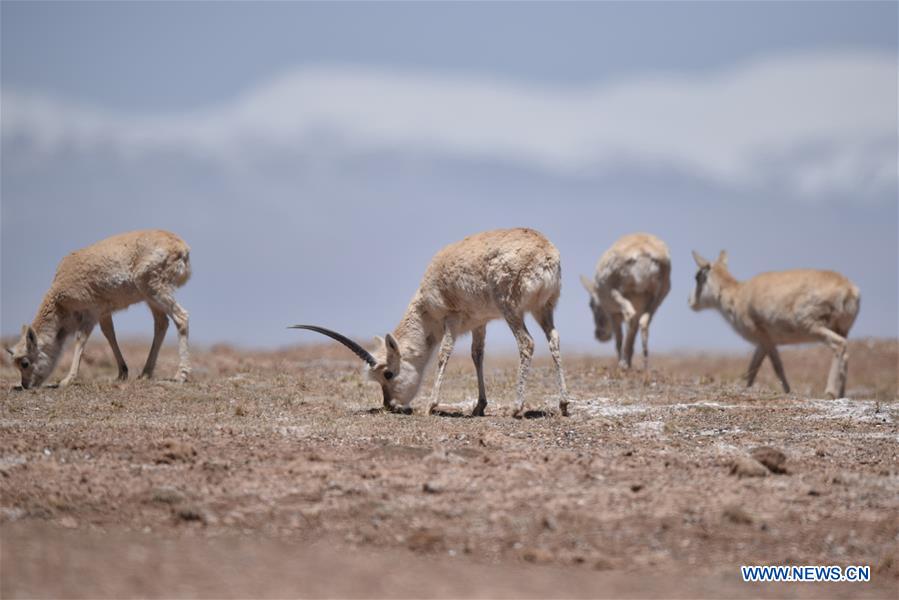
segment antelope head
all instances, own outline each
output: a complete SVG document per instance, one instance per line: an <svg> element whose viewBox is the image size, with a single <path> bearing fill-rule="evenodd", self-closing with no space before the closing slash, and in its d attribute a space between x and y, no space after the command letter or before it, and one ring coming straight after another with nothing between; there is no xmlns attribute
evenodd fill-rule
<svg viewBox="0 0 899 600"><path fill-rule="evenodd" d="M698 269L695 278L696 285L689 298L689 306L695 311L716 306L720 297L721 287L720 275L728 274L727 265L728 256L725 250L721 251L717 260L711 262L701 256L694 250L692 254Z"/></svg>
<svg viewBox="0 0 899 600"><path fill-rule="evenodd" d="M332 330L313 325L294 325L289 328L311 330L334 339L348 348L367 365L366 371L369 379L379 384L382 390L384 407L388 410L402 412L411 412L409 406L417 393L421 380L421 373L409 362L403 359L400 347L394 336L388 333L384 338L376 337L379 346L371 353L354 341Z"/></svg>
<svg viewBox="0 0 899 600"><path fill-rule="evenodd" d="M19 370L21 377L21 385L23 389L35 388L41 386L51 373L55 365L58 354L40 346L38 338L32 326L23 325L20 340L11 348L6 349L14 366Z"/></svg>
<svg viewBox="0 0 899 600"><path fill-rule="evenodd" d="M611 339L613 332L613 324L609 315L602 305L596 291L594 282L582 274L580 277L582 284L589 295L589 305L594 317L595 329L595 337L600 342L606 342Z"/></svg>

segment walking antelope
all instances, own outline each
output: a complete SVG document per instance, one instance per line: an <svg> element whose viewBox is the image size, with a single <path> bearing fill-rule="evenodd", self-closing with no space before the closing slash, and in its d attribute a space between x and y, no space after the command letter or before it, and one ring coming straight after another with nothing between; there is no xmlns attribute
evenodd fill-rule
<svg viewBox="0 0 899 600"><path fill-rule="evenodd" d="M595 325L595 335L598 341L607 342L614 333L616 349L620 367L628 369L631 365L637 328L641 331L644 368L648 368L648 337L649 325L654 314L670 290L670 254L665 242L646 232L624 235L605 251L598 262L593 281L581 275L582 284L590 295L590 307L593 313ZM622 323L626 323L628 328L625 340L622 347Z"/></svg>
<svg viewBox="0 0 899 600"><path fill-rule="evenodd" d="M85 343L97 322L110 345L118 366L118 379L127 380L128 369L116 340L111 313L142 301L148 303L154 319L154 338L141 377L151 377L171 317L179 333L180 363L176 379L184 382L190 373L188 342L188 314L173 298L174 290L186 283L191 274L188 245L174 233L158 230L143 230L116 235L69 254L59 264L54 278L31 325L23 326L21 339L13 348L7 349L20 372L22 388L38 387L50 376L60 356L65 341L71 334L75 336L74 357L69 371L59 386L69 385L77 376Z"/></svg>
<svg viewBox="0 0 899 600"><path fill-rule="evenodd" d="M399 325L382 339L377 337L378 346L371 354L356 343L333 331L312 325L296 325L292 327L315 331L331 337L348 347L367 364L369 377L381 385L385 409L411 414L410 404L418 392L425 369L435 349L439 346L437 372L428 410L431 414L437 405L445 369L458 336L470 331L472 335L471 353L478 379L478 401L471 415L482 417L487 403L483 372L483 364L486 324L491 320L503 318L514 334L519 349L519 363L514 416L521 417L524 411L524 387L535 345L525 325L525 314L531 312L544 331L553 358L561 396L559 405L563 415L567 415L568 398L561 361L559 337L553 322L553 311L560 294L561 282L560 254L555 246L540 233L530 229L519 228L479 233L445 247L433 258Z"/></svg>
<svg viewBox="0 0 899 600"><path fill-rule="evenodd" d="M715 262L708 261L694 251L693 257L697 265L696 286L689 299L690 307L696 311L708 308L716 308L738 333L757 347L746 374L747 387L751 386L765 357L769 357L785 392L789 393L790 389L776 345L820 341L826 343L834 353L827 382L826 394L833 398L844 396L848 369L847 335L856 318L860 303L859 289L842 275L836 272L810 269L762 273L742 283L734 279L727 268L727 252L722 251Z"/></svg>

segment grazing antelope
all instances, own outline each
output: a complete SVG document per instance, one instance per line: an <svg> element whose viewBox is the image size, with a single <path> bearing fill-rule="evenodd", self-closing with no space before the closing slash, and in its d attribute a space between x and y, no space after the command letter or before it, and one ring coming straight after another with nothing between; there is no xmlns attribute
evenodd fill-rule
<svg viewBox="0 0 899 600"><path fill-rule="evenodd" d="M188 245L174 233L158 230L143 230L116 235L69 254L58 265L54 279L31 325L23 327L21 340L9 352L15 365L21 373L21 386L26 389L40 386L52 373L61 353L65 341L71 334L75 336L74 356L69 372L59 385L66 386L76 379L85 343L98 321L117 361L119 381L127 379L128 369L117 343L111 314L143 300L148 304L154 319L154 338L141 377L151 378L168 325L168 318L173 319L179 334L180 363L176 379L185 381L190 373L188 342L188 313L173 299L174 290L186 283L191 274Z"/></svg>
<svg viewBox="0 0 899 600"><path fill-rule="evenodd" d="M746 374L747 388L752 385L764 358L768 355L785 392L789 393L790 389L776 345L820 341L826 343L834 352L825 394L833 398L844 397L848 366L847 335L857 316L860 304L860 290L843 275L835 272L809 269L762 273L744 282L735 280L727 269L727 252L722 250L714 264L693 251L693 257L697 265L696 286L689 299L690 307L696 311L708 308L716 308L738 333L757 347Z"/></svg>
<svg viewBox="0 0 899 600"><path fill-rule="evenodd" d="M580 280L590 296L590 307L593 313L595 325L595 335L598 341L605 342L611 338L613 333L620 367L630 369L638 326L641 333L644 369L648 368L648 335L651 319L670 290L670 253L665 243L657 237L647 233L636 233L623 236L605 251L598 262L593 281L582 275ZM629 328L622 348L622 323L626 323Z"/></svg>
<svg viewBox="0 0 899 600"><path fill-rule="evenodd" d="M534 316L546 335L554 362L561 395L559 407L563 415L567 415L568 398L561 361L559 337L553 322L553 311L560 294L561 280L560 256L556 247L539 232L525 228L486 231L445 247L433 258L401 321L392 333L377 339L378 346L371 354L353 341L331 330L311 325L295 325L294 328L308 329L328 336L345 345L368 364L368 376L382 387L384 408L396 412L411 413L410 404L418 392L425 369L435 349L439 346L437 372L428 410L431 414L437 405L445 369L458 336L472 331L471 353L478 379L478 401L471 416L483 416L487 404L483 372L483 364L486 323L502 317L512 330L518 345L519 363L514 416L521 417L524 411L524 387L535 345L525 325L525 314L529 312Z"/></svg>

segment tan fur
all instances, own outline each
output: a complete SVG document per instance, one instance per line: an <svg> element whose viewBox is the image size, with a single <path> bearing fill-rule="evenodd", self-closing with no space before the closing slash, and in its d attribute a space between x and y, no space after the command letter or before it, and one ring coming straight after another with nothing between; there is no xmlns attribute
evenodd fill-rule
<svg viewBox="0 0 899 600"><path fill-rule="evenodd" d="M636 332L639 327L643 349L644 368L648 368L648 332L652 317L669 292L671 264L669 251L665 243L655 236L647 233L636 233L622 236L602 255L598 262L593 280L581 276L582 283L590 295L590 307L594 316L596 338L601 342L607 341L614 335L619 364L623 369L631 366ZM622 346L622 323L628 326L626 338Z"/></svg>
<svg viewBox="0 0 899 600"><path fill-rule="evenodd" d="M554 361L561 395L559 408L566 414L568 401L560 355L559 338L553 323L553 311L561 291L561 272L559 251L541 234L528 228L486 231L445 247L433 257L401 321L394 331L378 341L378 346L372 353L375 364L369 368L369 376L382 386L385 406L392 409L399 405L406 412L419 389L425 369L435 349L439 347L437 372L428 412L437 406L442 379L457 336L472 331L472 357L478 376L479 398L473 414L482 416L487 403L483 375L483 360L486 323L501 318L508 323L517 341L520 357L515 415L522 416L524 409L524 386L534 347L533 341L525 326L525 313L532 313L546 335Z"/></svg>
<svg viewBox="0 0 899 600"><path fill-rule="evenodd" d="M844 396L848 366L847 336L857 316L860 305L860 290L843 275L832 271L806 269L763 273L743 282L735 280L727 269L727 254L723 250L714 264L693 252L698 267L697 284L690 297L690 306L695 310L716 308L741 336L757 346L747 374L747 384L751 386L765 356L769 357L785 392L790 390L776 345L820 341L826 343L834 353L825 393L832 397Z"/></svg>
<svg viewBox="0 0 899 600"><path fill-rule="evenodd" d="M66 255L59 264L53 281L43 300L32 325L23 327L22 339L9 351L22 376L22 387L27 388L40 386L53 371L66 339L74 333L76 340L75 353L69 374L59 383L64 386L72 382L77 375L84 344L98 321L114 353L118 366L120 379L126 379L128 370L116 341L111 314L138 302L147 302L154 317L154 339L142 376L151 377L170 316L179 331L180 363L177 378L184 381L190 372L188 342L188 314L173 298L174 290L186 283L190 276L189 246L176 234L159 230L144 230L117 235Z"/></svg>

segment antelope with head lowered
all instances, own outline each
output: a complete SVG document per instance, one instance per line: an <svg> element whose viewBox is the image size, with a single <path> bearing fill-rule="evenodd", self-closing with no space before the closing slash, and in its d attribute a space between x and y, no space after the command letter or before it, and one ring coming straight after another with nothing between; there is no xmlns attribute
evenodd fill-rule
<svg viewBox="0 0 899 600"><path fill-rule="evenodd" d="M186 283L191 274L188 245L174 233L158 230L145 230L116 235L69 254L59 263L52 285L45 295L35 318L30 326L23 326L21 340L8 351L21 374L21 386L26 389L40 386L52 374L67 337L75 335L74 357L69 372L59 385L66 386L77 376L85 343L97 322L110 345L118 366L118 379L127 379L128 369L117 343L111 314L143 300L148 304L154 318L154 339L141 377L152 377L158 354L168 326L168 318L173 319L179 334L180 363L176 380L185 381L190 373L188 342L188 313L173 299L174 290Z"/></svg>
<svg viewBox="0 0 899 600"><path fill-rule="evenodd" d="M693 256L698 268L695 287L689 299L690 308L696 310L716 308L738 333L756 346L746 377L747 387L751 386L765 357L769 357L785 392L789 393L790 389L776 345L820 341L826 343L834 353L827 382L826 394L833 398L844 396L848 369L847 335L857 316L860 304L860 290L843 275L832 271L806 269L763 273L743 282L738 281L728 272L726 251L722 251L716 261L710 262L694 251Z"/></svg>
<svg viewBox="0 0 899 600"><path fill-rule="evenodd" d="M309 329L328 336L347 346L368 365L368 376L382 387L384 408L397 412L411 413L410 404L418 392L424 372L435 349L439 347L436 377L428 409L429 414L436 408L445 369L458 336L470 331L472 335L471 353L478 379L478 401L471 415L483 416L487 404L483 372L483 364L486 324L492 320L503 318L514 334L519 349L519 363L514 416L521 417L524 413L524 387L535 345L525 325L525 314L531 312L545 333L554 362L561 396L559 406L563 415L567 415L568 397L561 361L559 336L554 326L553 314L561 289L560 255L555 246L540 233L529 228L490 231L470 236L441 250L432 260L399 325L382 339L378 337L378 347L371 353L339 333L312 325L295 325L294 328Z"/></svg>
<svg viewBox="0 0 899 600"><path fill-rule="evenodd" d="M655 313L669 292L671 267L670 254L666 244L656 236L646 233L637 233L623 236L604 252L597 264L593 281L582 275L581 282L590 296L590 307L594 317L595 336L599 342L607 342L614 334L619 366L626 369L631 367L636 333L639 327L641 334L644 369L648 368L648 345L649 325ZM622 345L622 324L627 325L627 334Z"/></svg>

